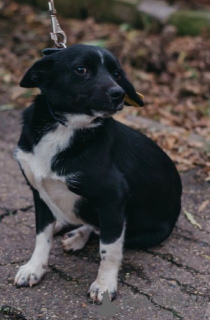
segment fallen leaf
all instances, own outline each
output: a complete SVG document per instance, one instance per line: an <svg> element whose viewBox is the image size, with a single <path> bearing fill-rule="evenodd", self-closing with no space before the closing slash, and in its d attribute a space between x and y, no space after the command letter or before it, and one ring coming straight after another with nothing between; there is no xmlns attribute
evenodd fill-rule
<svg viewBox="0 0 210 320"><path fill-rule="evenodd" d="M1 105L0 108L0 113L2 111L11 110L15 108L16 107L12 104L4 104L6 105Z"/></svg>
<svg viewBox="0 0 210 320"><path fill-rule="evenodd" d="M194 217L191 213L184 209L184 212L187 218L191 223L193 225L199 228L200 229L202 229L202 226L196 221Z"/></svg>
<svg viewBox="0 0 210 320"><path fill-rule="evenodd" d="M199 213L205 209L209 203L209 200L204 200L206 201L203 201L199 207L198 211Z"/></svg>
<svg viewBox="0 0 210 320"><path fill-rule="evenodd" d="M201 255L204 257L209 260L210 260L210 256L206 255Z"/></svg>
<svg viewBox="0 0 210 320"><path fill-rule="evenodd" d="M100 40L95 40L84 42L84 44L95 46L98 46L104 48L107 46L107 41L102 39L98 39Z"/></svg>

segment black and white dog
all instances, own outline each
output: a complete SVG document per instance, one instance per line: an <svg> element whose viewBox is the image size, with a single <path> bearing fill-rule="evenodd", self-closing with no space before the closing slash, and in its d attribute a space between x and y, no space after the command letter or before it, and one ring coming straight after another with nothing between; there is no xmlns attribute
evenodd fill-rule
<svg viewBox="0 0 210 320"><path fill-rule="evenodd" d="M156 144L144 135L114 120L111 116L123 108L125 94L141 107L143 102L127 79L117 59L107 50L92 46L82 45L75 45L46 56L32 66L23 77L20 85L27 88L40 87L41 93L32 105L23 112L23 126L16 153L16 157L23 173L33 192L36 216L36 245L32 256L28 263L20 267L15 279L16 286L32 286L38 283L45 272L52 243L53 233L59 231L66 223L80 226L66 235L63 239L64 250L78 250L83 248L93 231L100 235L100 252L101 260L97 277L90 287L89 295L92 300L102 302L103 292L108 291L110 299L115 299L117 290L117 277L122 258L123 245L130 248L145 248L156 245L163 241L170 235L180 213L181 183L179 175L172 161Z"/></svg>

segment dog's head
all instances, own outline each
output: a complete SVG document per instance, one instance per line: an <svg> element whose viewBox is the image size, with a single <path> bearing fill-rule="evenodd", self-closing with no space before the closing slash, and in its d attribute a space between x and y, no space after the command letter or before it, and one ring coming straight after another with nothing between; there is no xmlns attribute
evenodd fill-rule
<svg viewBox="0 0 210 320"><path fill-rule="evenodd" d="M143 106L143 102L132 85L126 77L118 61L108 50L93 46L77 44L49 55L36 62L27 72L20 83L20 86L28 88L35 87L39 87L54 110L54 111L75 114L85 114L93 116L100 116L105 117L113 114L123 108L125 93L132 100L140 106Z"/></svg>

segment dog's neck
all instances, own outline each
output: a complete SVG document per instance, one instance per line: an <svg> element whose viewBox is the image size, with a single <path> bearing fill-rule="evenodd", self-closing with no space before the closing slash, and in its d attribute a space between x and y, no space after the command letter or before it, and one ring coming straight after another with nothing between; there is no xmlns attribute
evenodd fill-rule
<svg viewBox="0 0 210 320"><path fill-rule="evenodd" d="M84 114L82 114L62 113L57 111L53 111L53 108L51 103L44 94L40 94L35 100L35 108L39 107L38 108L40 112L41 110L39 109L44 108L44 117L48 118L53 125L60 124L74 130L94 128L103 123L103 119L101 118L97 115L93 116ZM43 118L43 114L42 112L42 116Z"/></svg>
<svg viewBox="0 0 210 320"><path fill-rule="evenodd" d="M67 120L65 116L55 112L53 112L51 105L51 104L47 98L45 97L47 108L49 113L54 120L62 125L67 126L66 121L67 123Z"/></svg>
<svg viewBox="0 0 210 320"><path fill-rule="evenodd" d="M67 114L65 115L66 121L65 125L68 127L72 127L70 128L74 130L83 129L88 129L93 128L101 124L101 121L95 121L99 119L97 118L96 117L83 114Z"/></svg>

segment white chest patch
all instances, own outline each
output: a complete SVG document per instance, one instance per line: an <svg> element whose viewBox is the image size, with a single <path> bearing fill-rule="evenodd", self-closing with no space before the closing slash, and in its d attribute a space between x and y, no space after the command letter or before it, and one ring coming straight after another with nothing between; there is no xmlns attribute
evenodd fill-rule
<svg viewBox="0 0 210 320"><path fill-rule="evenodd" d="M18 147L15 153L15 156L24 172L31 185L38 191L40 196L48 206L57 220L61 220L78 225L83 222L74 213L74 208L75 204L81 197L70 191L66 185L64 176L59 176L55 173L51 171L51 161L55 155L63 150L70 144L76 128L81 128L93 126L89 123L95 118L87 116L79 115L69 118L68 125L66 126L59 124L56 130L48 132L39 142L34 148L32 152L25 152ZM75 176L79 178L80 173L74 173L72 176L75 184Z"/></svg>

